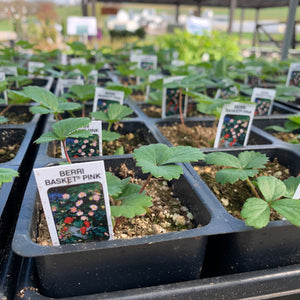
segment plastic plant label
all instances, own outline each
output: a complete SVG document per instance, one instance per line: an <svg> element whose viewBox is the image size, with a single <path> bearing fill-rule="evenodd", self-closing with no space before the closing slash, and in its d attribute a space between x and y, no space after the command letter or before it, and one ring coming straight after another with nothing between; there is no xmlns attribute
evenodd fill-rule
<svg viewBox="0 0 300 300"><path fill-rule="evenodd" d="M287 78L286 86L293 86L300 87L300 63L291 63L290 66Z"/></svg>
<svg viewBox="0 0 300 300"><path fill-rule="evenodd" d="M183 117L186 117L187 112L188 96L181 93L181 89L178 87L165 87L163 88L162 109L162 118L170 117L178 115L180 115L180 109L179 105L180 101L180 97L182 98L181 101L181 106ZM181 80L185 77L183 76L175 76L177 77L172 77L164 79L163 82L164 85L169 83L182 81ZM187 89L184 90L187 91Z"/></svg>
<svg viewBox="0 0 300 300"><path fill-rule="evenodd" d="M69 92L69 88L74 85L84 85L84 80L80 78L72 79L65 79L59 78L57 83L57 87L55 93L56 96L60 96L65 93L67 93Z"/></svg>
<svg viewBox="0 0 300 300"><path fill-rule="evenodd" d="M7 95L7 91L6 90L1 93L0 94L0 98L4 99L5 101L6 106L8 103ZM0 82L3 81L5 81L6 77L4 72L1 72L0 75Z"/></svg>
<svg viewBox="0 0 300 300"><path fill-rule="evenodd" d="M174 66L178 67L183 66L185 66L185 62L182 60L174 59L171 61L171 65Z"/></svg>
<svg viewBox="0 0 300 300"><path fill-rule="evenodd" d="M12 66L1 66L0 69L1 74L2 72L5 73L6 76L16 76L18 75L17 68L18 67Z"/></svg>
<svg viewBox="0 0 300 300"><path fill-rule="evenodd" d="M155 55L140 55L137 57L138 61L138 68L142 69L146 71L149 70L153 70L157 68L157 56ZM137 84L139 84L143 81L146 79L142 79L139 77L137 77Z"/></svg>
<svg viewBox="0 0 300 300"><path fill-rule="evenodd" d="M149 75L148 79L149 83L153 82L162 78L163 78L163 75L162 74L156 75L150 74L152 75ZM146 100L150 100L150 96L149 96L151 92L154 92L158 90L153 88L148 84L146 88Z"/></svg>
<svg viewBox="0 0 300 300"><path fill-rule="evenodd" d="M252 74L247 74L245 78L245 82L243 83L253 86L262 84L261 83L261 79L259 77L262 73L262 67L249 66L244 70L252 72L250 73Z"/></svg>
<svg viewBox="0 0 300 300"><path fill-rule="evenodd" d="M273 104L275 98L276 92L277 91L272 89L258 88L254 88L252 93L251 102L257 103L256 104L255 116L263 116L270 115L272 110Z"/></svg>
<svg viewBox="0 0 300 300"><path fill-rule="evenodd" d="M239 91L235 85L231 85L231 86L226 87L222 89L218 89L216 95L215 94L215 99L227 99L232 98L238 96Z"/></svg>
<svg viewBox="0 0 300 300"><path fill-rule="evenodd" d="M57 246L65 244L69 244L99 241L113 239L113 234L110 209L105 170L103 161L92 162L64 165L34 169L34 173L42 205L53 245Z"/></svg>
<svg viewBox="0 0 300 300"><path fill-rule="evenodd" d="M46 65L42 62L29 61L28 64L28 72L29 74L33 74L35 72L39 69L44 67Z"/></svg>
<svg viewBox="0 0 300 300"><path fill-rule="evenodd" d="M254 115L255 109L255 104L247 104L235 102L228 104L224 104L219 121L215 140L214 144L214 148L225 148L242 146L246 146L247 144Z"/></svg>
<svg viewBox="0 0 300 300"><path fill-rule="evenodd" d="M69 63L70 61L70 65L86 65L86 58L82 58L78 57L80 58L70 58Z"/></svg>
<svg viewBox="0 0 300 300"><path fill-rule="evenodd" d="M300 199L300 185L299 185L293 197L293 199Z"/></svg>
<svg viewBox="0 0 300 300"><path fill-rule="evenodd" d="M80 129L88 130L93 134L87 138L66 138L66 146L68 154L70 158L83 158L95 156L102 156L102 121L91 121L89 125ZM66 158L64 151L62 151L62 158ZM61 149L63 149L62 142L61 143Z"/></svg>
<svg viewBox="0 0 300 300"><path fill-rule="evenodd" d="M95 90L94 100L93 105L93 112L98 111L102 111L106 112L109 105L116 102L122 105L123 105L124 99L124 92L122 91L116 91L99 87L98 86Z"/></svg>

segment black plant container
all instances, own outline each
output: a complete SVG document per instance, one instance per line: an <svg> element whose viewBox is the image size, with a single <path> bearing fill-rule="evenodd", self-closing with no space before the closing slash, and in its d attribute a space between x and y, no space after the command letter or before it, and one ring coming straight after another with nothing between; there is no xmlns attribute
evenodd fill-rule
<svg viewBox="0 0 300 300"><path fill-rule="evenodd" d="M38 273L38 289L41 294L48 297L66 297L97 293L110 292L179 282L200 279L206 245L207 235L213 228L219 228L220 232L224 230L218 217L215 213L213 207L204 205L196 195L197 186L189 173L185 172L179 179L171 182L171 186L176 196L181 200L182 204L187 206L194 216L194 224L200 224L204 227L189 230L126 240L116 240L81 244L65 245L57 247L39 245L34 242L39 218L40 206L37 196L35 180L32 175L27 187L13 241L13 250L20 256L33 258ZM140 169L136 167L132 158L117 156L111 159L104 160L106 168L118 169L121 163L126 163L127 167L134 170L142 179L144 175L140 174Z"/></svg>

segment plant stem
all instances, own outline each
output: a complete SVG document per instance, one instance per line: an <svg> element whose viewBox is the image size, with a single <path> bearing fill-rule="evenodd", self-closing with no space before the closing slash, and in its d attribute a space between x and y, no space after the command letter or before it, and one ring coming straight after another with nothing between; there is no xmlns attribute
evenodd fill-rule
<svg viewBox="0 0 300 300"><path fill-rule="evenodd" d="M63 148L67 161L71 164L72 163L69 156L67 151L66 148L66 140L65 138L62 142L63 146Z"/></svg>
<svg viewBox="0 0 300 300"><path fill-rule="evenodd" d="M83 102L82 111L82 117L85 117L85 102Z"/></svg>
<svg viewBox="0 0 300 300"><path fill-rule="evenodd" d="M180 88L179 101L179 107L180 117L182 125L186 126L185 125L183 116L182 107L182 88Z"/></svg>
<svg viewBox="0 0 300 300"><path fill-rule="evenodd" d="M147 185L152 177L152 174L150 174L142 187L139 193L139 194L143 193L144 190Z"/></svg>
<svg viewBox="0 0 300 300"><path fill-rule="evenodd" d="M111 122L109 122L108 127L107 131L108 130L109 132L113 123Z"/></svg>
<svg viewBox="0 0 300 300"><path fill-rule="evenodd" d="M4 116L5 113L11 108L13 104L9 104L11 105L8 105L0 112L0 116Z"/></svg>
<svg viewBox="0 0 300 300"><path fill-rule="evenodd" d="M252 191L255 195L257 198L261 198L258 193L253 184L248 177L246 180Z"/></svg>

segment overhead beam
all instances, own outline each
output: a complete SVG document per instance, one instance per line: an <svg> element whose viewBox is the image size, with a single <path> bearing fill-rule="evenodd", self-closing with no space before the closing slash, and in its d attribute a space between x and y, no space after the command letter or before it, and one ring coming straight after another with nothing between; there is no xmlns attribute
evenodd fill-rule
<svg viewBox="0 0 300 300"><path fill-rule="evenodd" d="M232 28L234 16L235 9L237 4L237 0L230 0L230 11L229 18L228 31L227 29L228 34L231 34L232 32Z"/></svg>

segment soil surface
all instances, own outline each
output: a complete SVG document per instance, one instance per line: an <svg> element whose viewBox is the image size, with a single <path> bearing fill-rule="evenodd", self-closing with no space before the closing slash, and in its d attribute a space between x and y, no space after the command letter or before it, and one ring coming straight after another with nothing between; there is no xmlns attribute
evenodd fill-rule
<svg viewBox="0 0 300 300"><path fill-rule="evenodd" d="M216 135L218 123L213 124L213 126L206 126L201 124L193 126L188 126L176 123L172 123L171 125L167 125L159 126L159 129L168 140L175 146L181 145L185 146L189 146L201 148L209 148L213 147L214 139ZM255 138L256 137L252 137L250 132L248 144L253 145L257 145L262 143Z"/></svg>
<svg viewBox="0 0 300 300"><path fill-rule="evenodd" d="M242 181L240 180L232 184L228 183L224 184L217 183L215 179L215 175L218 170L223 169L223 167L211 165L206 165L201 167L199 166L194 166L194 168L204 181L209 187L227 211L233 216L239 219L242 219L240 215L241 209L247 198L255 197L249 186L246 181ZM289 169L285 167L278 163L277 158L272 162L268 162L265 169L260 169L258 176L273 176L279 179L284 180L290 177L290 173ZM273 210L271 212L271 220L278 220L282 219L280 215Z"/></svg>
<svg viewBox="0 0 300 300"><path fill-rule="evenodd" d="M162 113L162 109L160 106L152 105L147 105L146 107L142 107L142 111L149 117L154 118L161 118ZM187 117L199 117L208 116L198 112L195 108L193 103L189 103L188 106L187 113Z"/></svg>
<svg viewBox="0 0 300 300"><path fill-rule="evenodd" d="M11 112L9 111L4 114L4 115L8 120L7 124L22 124L30 122L33 116L30 112L18 114L15 112Z"/></svg>
<svg viewBox="0 0 300 300"><path fill-rule="evenodd" d="M22 141L24 137L24 134L22 130L10 130L6 129L8 130L1 130L0 133L0 163L3 163L12 160L16 155L20 147Z"/></svg>
<svg viewBox="0 0 300 300"><path fill-rule="evenodd" d="M173 192L167 181L160 179L152 178L145 190L148 196L151 196L153 204L145 215L139 216L129 219L122 218L115 229L115 239L127 239L176 231L186 230L201 226L193 223L193 216L186 206L181 205L180 201ZM44 214L41 212L41 218L38 229L38 234L37 243L44 245L52 245ZM142 186L145 180L138 179L134 178L134 172L128 169L126 165L122 163L119 174L121 178L132 177L131 182L139 184Z"/></svg>
<svg viewBox="0 0 300 300"><path fill-rule="evenodd" d="M289 133L279 132L275 132L277 133L273 133L273 136L285 142L286 142L290 143L288 142L294 141L298 143L300 143L300 138L298 138L299 134L300 133Z"/></svg>

